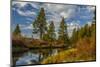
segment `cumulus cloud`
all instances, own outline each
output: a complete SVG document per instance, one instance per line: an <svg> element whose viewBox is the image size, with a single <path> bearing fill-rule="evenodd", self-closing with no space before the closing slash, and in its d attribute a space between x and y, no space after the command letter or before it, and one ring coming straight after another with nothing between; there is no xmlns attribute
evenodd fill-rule
<svg viewBox="0 0 100 67"><path fill-rule="evenodd" d="M12 6L15 5L20 8L25 6L28 2L24 2L14 1L12 2Z"/></svg>
<svg viewBox="0 0 100 67"><path fill-rule="evenodd" d="M73 12L74 14L75 8L78 6L67 5L67 6L63 4L51 4L47 3L49 4L44 4L40 7L44 7L44 9L45 9L47 13L55 13L62 17L67 18L71 16L72 16Z"/></svg>
<svg viewBox="0 0 100 67"><path fill-rule="evenodd" d="M25 18L29 21L33 21L33 18Z"/></svg>
<svg viewBox="0 0 100 67"><path fill-rule="evenodd" d="M23 25L21 24L19 25L22 30L30 30L28 29L32 30L33 26L32 28L32 24L27 25Z"/></svg>
<svg viewBox="0 0 100 67"><path fill-rule="evenodd" d="M32 6L32 7L37 7L35 6L33 6L33 5L32 3L26 2L19 2L13 1L12 4L13 7L12 10L17 11L19 15L24 16L34 16L35 15L36 17L36 13L34 11L25 9L25 7L26 9L28 4L32 5Z"/></svg>
<svg viewBox="0 0 100 67"><path fill-rule="evenodd" d="M32 11L26 10L28 11L25 11L17 10L18 14L22 16L32 16L36 15L36 13Z"/></svg>

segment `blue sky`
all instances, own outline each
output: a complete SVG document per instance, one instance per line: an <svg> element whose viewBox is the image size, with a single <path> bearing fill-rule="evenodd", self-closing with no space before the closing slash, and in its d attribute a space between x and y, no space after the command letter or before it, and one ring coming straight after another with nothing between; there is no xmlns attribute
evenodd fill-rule
<svg viewBox="0 0 100 67"><path fill-rule="evenodd" d="M93 6L79 5L75 5L55 4L48 3L32 2L22 2L14 1L12 2L12 6L11 10L12 12L11 16L12 16L11 24L12 28L11 26L12 32L15 28L17 23L18 24L19 24L23 35L30 37L32 36L32 24L36 18L39 12L41 7L43 7L45 11L47 23L48 23L49 25L50 21L54 21L55 29L57 34L58 28L59 30L59 25L62 18L63 16L65 19L65 21L68 26L69 35L75 27L81 27L88 23L88 24L92 24L91 23L93 20L95 7ZM37 35L39 34L35 35L33 36L35 37L39 36Z"/></svg>

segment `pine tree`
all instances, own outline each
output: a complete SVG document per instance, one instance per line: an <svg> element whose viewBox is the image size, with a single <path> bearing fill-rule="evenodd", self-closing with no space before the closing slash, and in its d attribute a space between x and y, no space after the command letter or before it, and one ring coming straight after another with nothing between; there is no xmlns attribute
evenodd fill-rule
<svg viewBox="0 0 100 67"><path fill-rule="evenodd" d="M38 33L39 31L40 35L40 39L42 39L44 34L45 34L45 33L47 29L47 25L46 20L44 8L41 8L39 13L36 19L33 23L33 33Z"/></svg>
<svg viewBox="0 0 100 67"><path fill-rule="evenodd" d="M67 29L67 23L66 25L65 21L63 17L60 24L59 33L58 31L59 37L57 38L61 41L63 42L61 43L68 44L69 43L69 39Z"/></svg>
<svg viewBox="0 0 100 67"><path fill-rule="evenodd" d="M13 33L13 35L14 35L17 36L15 35L20 36L21 35L21 31L19 25L20 24L17 24L15 29Z"/></svg>
<svg viewBox="0 0 100 67"><path fill-rule="evenodd" d="M88 25L87 23L84 28L84 33L86 34L83 34L87 37L90 37L91 35L91 30L89 26Z"/></svg>
<svg viewBox="0 0 100 67"><path fill-rule="evenodd" d="M55 27L53 21L52 21L49 26L48 33L50 41L56 40L55 39L56 36L55 31Z"/></svg>

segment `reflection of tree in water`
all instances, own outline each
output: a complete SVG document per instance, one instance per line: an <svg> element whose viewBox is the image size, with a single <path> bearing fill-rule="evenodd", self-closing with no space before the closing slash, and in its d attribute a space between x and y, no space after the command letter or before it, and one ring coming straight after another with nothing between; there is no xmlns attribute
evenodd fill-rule
<svg viewBox="0 0 100 67"><path fill-rule="evenodd" d="M37 57L38 62L33 62L36 64L40 64L40 62L47 58L47 57L52 56L57 53L57 51L63 50L61 48L57 49L58 48L54 49L53 48L51 49L52 48L44 49L40 48L42 49L32 49L26 52L19 54L21 55L16 55L12 58L15 59L16 57L16 60L14 60L14 64L16 65L16 62L19 61L19 58L25 58L23 57L27 56L31 58L34 57L35 59L35 54L38 55L38 59ZM30 60L30 62L36 61L34 60ZM26 60L28 60L27 58ZM33 55L34 55L34 56L33 57Z"/></svg>

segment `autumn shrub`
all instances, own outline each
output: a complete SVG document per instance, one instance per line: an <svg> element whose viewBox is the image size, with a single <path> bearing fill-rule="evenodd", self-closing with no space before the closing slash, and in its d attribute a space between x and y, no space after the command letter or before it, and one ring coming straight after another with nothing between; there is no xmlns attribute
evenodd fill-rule
<svg viewBox="0 0 100 67"><path fill-rule="evenodd" d="M79 59L86 60L86 61L90 60L94 60L95 59L96 49L95 37L91 36L93 37L87 38L89 37L84 37L84 38L79 40L76 45L76 47L78 50L78 54L80 55Z"/></svg>

